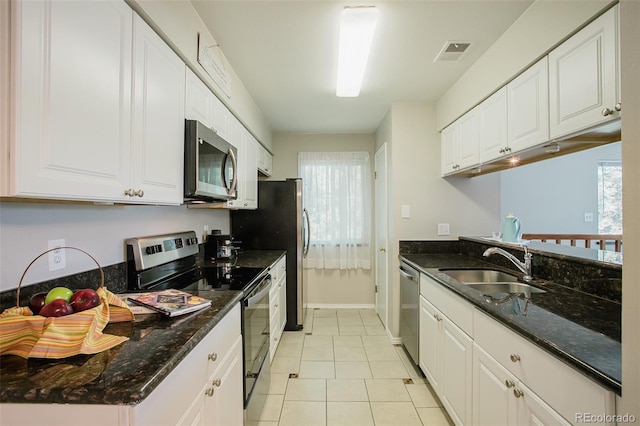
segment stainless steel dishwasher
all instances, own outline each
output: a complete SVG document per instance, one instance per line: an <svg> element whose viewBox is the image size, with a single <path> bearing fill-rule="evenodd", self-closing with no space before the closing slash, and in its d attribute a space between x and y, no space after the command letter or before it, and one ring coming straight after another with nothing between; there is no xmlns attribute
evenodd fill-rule
<svg viewBox="0 0 640 426"><path fill-rule="evenodd" d="M400 276L400 335L404 348L411 357L417 366L419 362L419 272L405 262L401 261L399 270Z"/></svg>

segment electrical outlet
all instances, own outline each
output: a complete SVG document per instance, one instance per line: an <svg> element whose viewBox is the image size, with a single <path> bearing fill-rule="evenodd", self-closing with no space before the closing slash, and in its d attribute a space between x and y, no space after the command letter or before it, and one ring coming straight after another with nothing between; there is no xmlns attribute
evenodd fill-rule
<svg viewBox="0 0 640 426"><path fill-rule="evenodd" d="M48 253L48 263L49 271L53 271L63 269L66 267L66 259L65 250L59 249L60 250L55 250ZM48 249L60 248L65 246L65 239L60 239L56 240L48 240Z"/></svg>
<svg viewBox="0 0 640 426"><path fill-rule="evenodd" d="M444 236L449 235L450 235L450 224L446 223L442 223L438 224L438 235Z"/></svg>
<svg viewBox="0 0 640 426"><path fill-rule="evenodd" d="M584 221L587 222L593 222L594 220L594 214L592 213L584 213Z"/></svg>

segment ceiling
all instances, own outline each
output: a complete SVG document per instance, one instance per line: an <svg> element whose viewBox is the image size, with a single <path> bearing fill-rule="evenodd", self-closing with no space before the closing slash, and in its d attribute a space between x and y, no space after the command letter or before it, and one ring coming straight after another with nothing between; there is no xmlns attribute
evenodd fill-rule
<svg viewBox="0 0 640 426"><path fill-rule="evenodd" d="M490 1L434 0L349 2L325 0L275 1L266 0L246 1L191 0L232 67L265 117L274 132L317 133L374 133L393 101L436 101L505 31L531 4L534 0L498 0ZM335 96L339 15L345 5L376 5L380 12L374 40L360 96L356 98L339 98ZM464 41L472 44L459 61L433 62L447 41Z"/></svg>

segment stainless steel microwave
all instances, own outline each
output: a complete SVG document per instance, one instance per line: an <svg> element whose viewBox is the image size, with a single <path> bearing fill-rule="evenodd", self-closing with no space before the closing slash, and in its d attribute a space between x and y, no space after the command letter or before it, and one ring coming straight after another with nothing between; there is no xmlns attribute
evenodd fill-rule
<svg viewBox="0 0 640 426"><path fill-rule="evenodd" d="M195 120L185 120L184 198L186 202L204 202L218 200L228 200L237 198L237 149L221 137L217 133L200 122Z"/></svg>

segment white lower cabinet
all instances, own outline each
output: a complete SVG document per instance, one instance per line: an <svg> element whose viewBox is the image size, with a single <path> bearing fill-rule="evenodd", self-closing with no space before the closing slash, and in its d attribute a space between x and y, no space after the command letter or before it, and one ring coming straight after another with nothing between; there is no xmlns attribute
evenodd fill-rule
<svg viewBox="0 0 640 426"><path fill-rule="evenodd" d="M270 271L272 278L272 286L270 292L270 357L270 361L272 361L282 336L286 323L287 306L286 303L286 257L282 257L275 265L271 267Z"/></svg>
<svg viewBox="0 0 640 426"><path fill-rule="evenodd" d="M479 346L474 343L473 360L473 424L480 426L513 425L566 425L570 424L532 391L509 372Z"/></svg>
<svg viewBox="0 0 640 426"><path fill-rule="evenodd" d="M611 392L489 316L425 274L421 274L420 284L419 351L419 365L455 425L469 424L493 426L506 425L565 425L576 423L581 413L596 413L603 419L615 419L615 394Z"/></svg>
<svg viewBox="0 0 640 426"><path fill-rule="evenodd" d="M420 300L420 337L419 342L420 366L455 424L471 424L472 368L472 352L473 342L471 338L452 322L440 311L421 295Z"/></svg>

